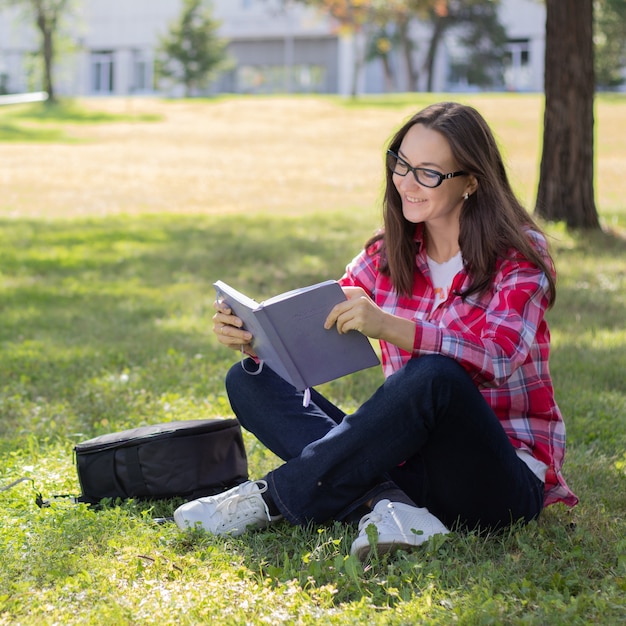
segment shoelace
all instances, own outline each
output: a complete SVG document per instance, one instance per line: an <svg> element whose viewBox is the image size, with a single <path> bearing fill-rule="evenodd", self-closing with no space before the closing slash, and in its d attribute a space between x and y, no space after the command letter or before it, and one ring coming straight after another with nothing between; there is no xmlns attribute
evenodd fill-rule
<svg viewBox="0 0 626 626"><path fill-rule="evenodd" d="M267 486L260 486L253 482L246 490L232 495L232 496L223 500L216 505L215 513L219 512L225 515L230 516L234 515L237 511L242 512L246 509L251 509L255 508L252 500L255 496L260 495L267 490ZM269 521L270 517L267 508L263 500L261 500L265 514Z"/></svg>
<svg viewBox="0 0 626 626"><path fill-rule="evenodd" d="M358 526L358 530L361 531L366 528L371 524L377 525L376 524L382 521L383 517L384 516L379 513L372 511L364 516L361 520Z"/></svg>

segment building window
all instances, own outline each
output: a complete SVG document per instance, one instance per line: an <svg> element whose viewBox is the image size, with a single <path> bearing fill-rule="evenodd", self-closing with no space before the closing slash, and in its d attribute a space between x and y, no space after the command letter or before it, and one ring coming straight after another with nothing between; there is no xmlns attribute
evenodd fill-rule
<svg viewBox="0 0 626 626"><path fill-rule="evenodd" d="M132 57L132 80L131 91L134 93L148 92L151 86L150 65L147 61L142 50L134 50Z"/></svg>
<svg viewBox="0 0 626 626"><path fill-rule="evenodd" d="M237 68L237 91L241 93L272 93L283 92L306 93L319 93L324 91L326 75L326 68L321 65L313 65L303 64L290 67L282 65L243 65Z"/></svg>
<svg viewBox="0 0 626 626"><path fill-rule="evenodd" d="M114 87L114 56L112 51L100 51L91 53L91 82L92 92L96 94L108 94L113 93Z"/></svg>
<svg viewBox="0 0 626 626"><path fill-rule="evenodd" d="M514 91L524 91L530 89L531 85L530 52L529 39L518 39L516 40L510 40L507 44L504 60L504 77L507 90Z"/></svg>

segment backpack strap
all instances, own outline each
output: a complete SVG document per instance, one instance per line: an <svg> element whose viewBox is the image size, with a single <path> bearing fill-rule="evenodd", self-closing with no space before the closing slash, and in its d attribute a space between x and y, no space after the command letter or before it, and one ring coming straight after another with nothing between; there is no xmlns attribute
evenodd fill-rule
<svg viewBox="0 0 626 626"><path fill-rule="evenodd" d="M28 477L22 477L15 480L7 485L0 487L0 492L7 491L12 488L23 482L30 482L32 487L35 492L35 502L39 508L49 507L49 500L45 500L40 492L36 489L35 484L33 479ZM70 496L58 496L61 497L72 497Z"/></svg>
<svg viewBox="0 0 626 626"><path fill-rule="evenodd" d="M146 493L147 489L139 459L139 446L130 446L125 448L124 447L126 465L130 482L132 489L131 493Z"/></svg>

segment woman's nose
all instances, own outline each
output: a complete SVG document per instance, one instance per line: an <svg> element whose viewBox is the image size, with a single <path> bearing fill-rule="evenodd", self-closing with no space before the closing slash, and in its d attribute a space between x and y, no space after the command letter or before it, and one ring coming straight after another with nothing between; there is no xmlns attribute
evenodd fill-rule
<svg viewBox="0 0 626 626"><path fill-rule="evenodd" d="M416 175L414 172L410 171L403 177L398 186L398 188L406 190L413 189L417 187L422 187L418 180Z"/></svg>

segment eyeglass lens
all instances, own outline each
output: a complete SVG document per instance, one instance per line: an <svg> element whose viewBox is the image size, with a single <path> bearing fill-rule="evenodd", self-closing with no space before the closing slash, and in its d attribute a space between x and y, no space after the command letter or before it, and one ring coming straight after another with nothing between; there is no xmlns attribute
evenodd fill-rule
<svg viewBox="0 0 626 626"><path fill-rule="evenodd" d="M406 176L411 171L419 184L428 187L435 187L441 184L444 176L435 171L423 168L414 168L401 158L390 151L387 154L387 165L392 172L401 176Z"/></svg>

